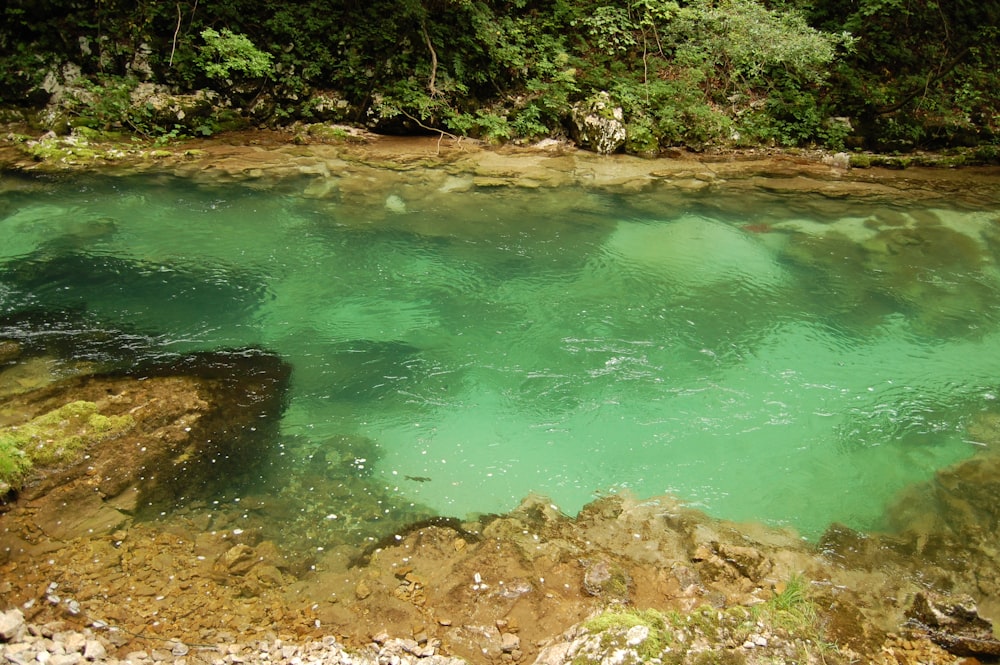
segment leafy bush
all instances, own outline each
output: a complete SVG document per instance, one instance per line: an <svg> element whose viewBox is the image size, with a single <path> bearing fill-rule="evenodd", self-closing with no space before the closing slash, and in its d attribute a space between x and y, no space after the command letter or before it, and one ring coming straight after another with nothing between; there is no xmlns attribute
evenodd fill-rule
<svg viewBox="0 0 1000 665"><path fill-rule="evenodd" d="M832 116L848 116L855 127L888 145L905 146L995 142L1000 132L1000 3L967 1L902 3L897 0L507 0L375 0L347 3L301 0L154 3L9 0L0 10L0 100L13 105L44 105L46 76L73 62L88 80L111 84L107 101L89 101L88 122L106 126L122 102L123 80L172 85L179 92L214 86L259 122L289 122L311 116L310 98L317 89L335 91L354 120L388 131L414 131L423 126L504 140L561 134L573 104L606 89L623 109L631 137L628 148L646 153L662 146L762 141L784 145L818 144L840 147L846 125L830 122ZM173 132L173 127L145 127L141 112L132 110L124 126L149 134Z"/></svg>
<svg viewBox="0 0 1000 665"><path fill-rule="evenodd" d="M272 72L273 60L271 55L258 49L246 36L232 32L227 28L223 28L221 33L211 28L206 28L200 32L205 44L200 50L198 64L210 79L226 80L235 76L256 79L267 77Z"/></svg>
<svg viewBox="0 0 1000 665"><path fill-rule="evenodd" d="M138 84L137 78L109 76L97 81L82 77L75 82L76 88L70 91L66 106L77 119L71 124L101 130L108 130L124 126L140 134L149 134L150 129L144 117L146 109L134 109L131 102L131 94Z"/></svg>

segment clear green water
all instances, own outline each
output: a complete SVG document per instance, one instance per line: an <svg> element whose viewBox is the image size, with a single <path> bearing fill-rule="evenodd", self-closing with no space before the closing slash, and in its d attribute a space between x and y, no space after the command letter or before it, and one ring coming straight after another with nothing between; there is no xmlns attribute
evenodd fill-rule
<svg viewBox="0 0 1000 665"><path fill-rule="evenodd" d="M259 190L237 186L206 187L164 177L20 183L0 198L0 315L32 308L83 308L94 323L152 334L157 349L174 352L255 344L277 351L294 366L292 394L279 442L305 454L368 439L351 464L404 505L415 502L452 516L509 510L531 491L544 494L570 514L599 494L626 490L643 497L669 493L723 518L763 520L815 536L834 520L859 528L877 527L887 503L902 489L975 452L964 426L976 413L995 407L1000 385L1000 229L997 210L935 209L724 195L603 195L581 190L427 194L405 211L378 199L369 205L303 198L301 182Z"/></svg>

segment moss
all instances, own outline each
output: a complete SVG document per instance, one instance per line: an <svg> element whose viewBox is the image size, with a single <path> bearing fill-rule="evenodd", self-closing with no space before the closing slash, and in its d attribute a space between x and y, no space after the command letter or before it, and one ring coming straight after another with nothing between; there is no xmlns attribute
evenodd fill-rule
<svg viewBox="0 0 1000 665"><path fill-rule="evenodd" d="M321 139L335 141L349 141L355 138L342 127L321 123L305 125L305 132L310 136Z"/></svg>
<svg viewBox="0 0 1000 665"><path fill-rule="evenodd" d="M602 589L605 595L612 598L624 600L628 598L629 584L629 580L627 575L624 570L617 566L612 569L610 578L603 584Z"/></svg>
<svg viewBox="0 0 1000 665"><path fill-rule="evenodd" d="M13 439L0 433L0 494L5 494L13 485L21 480L30 470L32 465L25 452L18 447Z"/></svg>
<svg viewBox="0 0 1000 665"><path fill-rule="evenodd" d="M625 635L629 629L639 626L644 626L649 629L648 637L639 644L633 647L643 662L658 657L669 647L673 640L673 635L665 615L654 609L639 610L635 609L620 609L607 611L585 622L584 627L592 632L606 634L601 638L609 641L603 646L623 648L625 644Z"/></svg>
<svg viewBox="0 0 1000 665"><path fill-rule="evenodd" d="M81 400L72 402L18 426L10 426L0 429L0 487L7 489L17 486L35 468L67 463L75 459L81 451L90 445L119 434L134 426L134 419L129 415L107 416L99 413L96 403Z"/></svg>
<svg viewBox="0 0 1000 665"><path fill-rule="evenodd" d="M744 608L731 608L727 610L722 610L709 605L703 605L686 614L674 616L674 626L705 637L713 641L724 625L729 625L741 618L737 613L742 612Z"/></svg>
<svg viewBox="0 0 1000 665"><path fill-rule="evenodd" d="M95 434L108 435L118 433L134 425L134 419L130 416L126 415L114 416L107 416L97 413L93 413L88 420L88 424Z"/></svg>
<svg viewBox="0 0 1000 665"><path fill-rule="evenodd" d="M42 162L70 164L78 164L100 160L113 161L120 159L127 154L116 144L102 147L91 144L88 138L95 137L100 137L107 140L115 140L113 136L103 135L98 132L81 128L74 128L72 136L66 137L50 137L37 141L30 141L19 145L20 149L37 161Z"/></svg>
<svg viewBox="0 0 1000 665"><path fill-rule="evenodd" d="M854 168L870 168L872 165L872 155L865 153L856 153L850 155L849 161L849 165Z"/></svg>
<svg viewBox="0 0 1000 665"><path fill-rule="evenodd" d="M977 163L990 164L1000 163L1000 146L996 145L982 145L975 148L973 152L973 158Z"/></svg>
<svg viewBox="0 0 1000 665"><path fill-rule="evenodd" d="M716 650L699 653L692 662L692 665L744 665L747 661L746 656L738 652L730 650Z"/></svg>
<svg viewBox="0 0 1000 665"><path fill-rule="evenodd" d="M72 134L85 141L98 140L102 139L102 133L100 130L81 125L74 127Z"/></svg>

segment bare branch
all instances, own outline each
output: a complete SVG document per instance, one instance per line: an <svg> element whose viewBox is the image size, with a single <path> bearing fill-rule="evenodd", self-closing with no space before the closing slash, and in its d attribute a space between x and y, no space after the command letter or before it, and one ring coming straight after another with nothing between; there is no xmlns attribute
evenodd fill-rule
<svg viewBox="0 0 1000 665"><path fill-rule="evenodd" d="M172 67L172 63L177 44L178 37L181 26L182 16L180 1L176 3L177 10L177 23L173 37L172 46L168 63L168 66Z"/></svg>
<svg viewBox="0 0 1000 665"><path fill-rule="evenodd" d="M400 112L405 116L414 122L420 127L426 130L439 133L439 136L437 144L437 150L440 154L440 148L441 140L446 136L450 137L456 144L460 144L463 138L440 129L428 126L422 123L419 119L408 113L404 110L400 109Z"/></svg>
<svg viewBox="0 0 1000 665"><path fill-rule="evenodd" d="M439 93L435 84L438 61L435 49L433 47L425 22L421 21L421 30L431 55L431 69L428 87L431 97L436 97Z"/></svg>

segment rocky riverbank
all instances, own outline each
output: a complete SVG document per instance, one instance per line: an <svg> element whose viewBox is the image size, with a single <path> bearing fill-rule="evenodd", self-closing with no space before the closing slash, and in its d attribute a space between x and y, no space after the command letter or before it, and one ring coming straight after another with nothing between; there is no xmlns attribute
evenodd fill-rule
<svg viewBox="0 0 1000 665"><path fill-rule="evenodd" d="M1000 576L996 569L1000 484L1000 413L984 413L968 425L968 438L981 448L975 456L941 472L890 507L887 533L861 533L833 524L815 544L778 528L721 522L666 497L603 496L572 517L536 495L508 514L464 521L411 512L355 523L349 539L339 527L350 515L330 512L315 496L351 503L358 515L381 512L382 489L345 470L352 460L320 459L292 480L288 462L268 446L270 425L282 408L289 369L265 349L237 349L221 355L177 356L138 366L120 350L136 350L143 341L99 329L82 336L71 312L34 321L5 321L0 336L0 427L51 443L72 441L83 453L38 466L0 507L0 596L3 654L11 663L146 662L219 663L506 663L665 662L688 663L952 663L996 660L1000 651L989 620L1000 617ZM145 171L208 181L236 181L261 189L292 187L307 196L360 202L398 224L403 211L487 188L581 187L635 195L652 189L703 194L706 205L739 205L739 192L811 192L862 210L874 200L960 201L965 206L995 205L1000 197L996 170L857 170L832 155L677 156L662 160L593 156L556 143L515 152L444 140L377 138L298 141L283 134L256 134L110 158L82 154L33 157L8 146L0 162L21 174L98 168L112 176ZM0 187L31 189L32 178L4 177ZM25 266L24 280L45 280L35 266Z"/></svg>
<svg viewBox="0 0 1000 665"><path fill-rule="evenodd" d="M689 193L725 186L728 191L743 189L771 191L775 193L812 192L831 197L890 198L902 195L911 200L940 200L944 197L997 200L997 166L952 167L964 163L959 156L931 153L902 156L840 153L804 150L732 150L696 153L675 149L654 160L624 155L596 155L564 141L548 140L526 146L494 146L473 140L434 136L384 136L345 126L318 124L285 129L225 133L209 139L192 139L161 144L135 142L82 131L67 136L22 134L23 128L11 127L0 140L0 169L16 172L58 173L97 170L104 174L167 173L204 182L247 182L266 188L293 177L306 180L305 196L345 198L382 195L390 180L441 178L442 193L458 194L481 188L512 187L536 189L574 185L589 188L636 193L653 188Z"/></svg>

